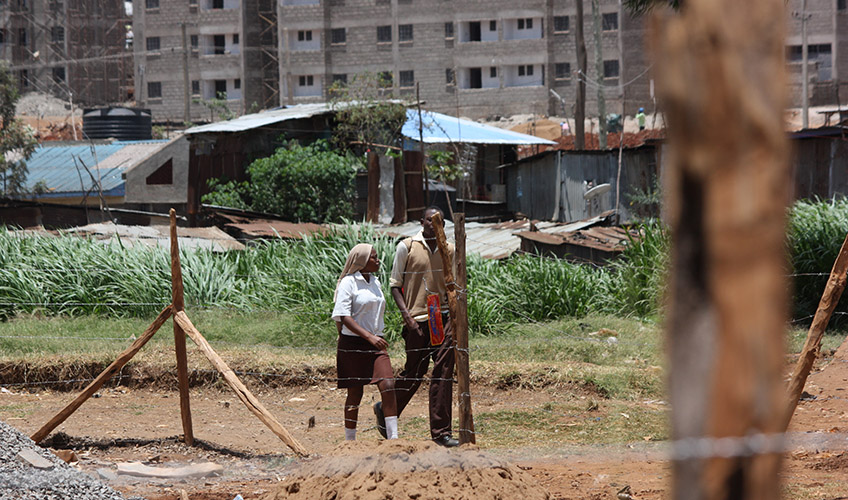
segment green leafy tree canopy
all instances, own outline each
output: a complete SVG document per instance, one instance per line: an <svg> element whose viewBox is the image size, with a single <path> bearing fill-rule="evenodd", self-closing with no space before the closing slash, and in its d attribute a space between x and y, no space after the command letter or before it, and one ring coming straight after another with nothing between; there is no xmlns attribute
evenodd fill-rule
<svg viewBox="0 0 848 500"><path fill-rule="evenodd" d="M16 106L19 95L14 79L5 62L0 61L0 180L3 197L16 197L24 194L27 173L26 160L31 156L37 145L33 130L14 117Z"/></svg>
<svg viewBox="0 0 848 500"><path fill-rule="evenodd" d="M354 183L357 161L349 156L344 156L330 150L327 142L321 140L307 146L302 146L294 142L277 149L272 156L255 160L247 168L248 180L243 182L213 180L210 184L213 191L202 197L205 203L277 214L291 220L307 222L336 222L353 216Z"/></svg>
<svg viewBox="0 0 848 500"><path fill-rule="evenodd" d="M358 150L362 148L369 148L376 151L396 146L401 136L401 130L406 120L406 104L394 99L390 74L359 73L349 83L335 82L330 89L331 98L330 102L331 108L335 113L336 125L333 139L340 148L351 150Z"/></svg>
<svg viewBox="0 0 848 500"><path fill-rule="evenodd" d="M680 8L684 0L624 0L623 5L633 13L637 15L645 14L646 13L657 7L668 6L676 10Z"/></svg>

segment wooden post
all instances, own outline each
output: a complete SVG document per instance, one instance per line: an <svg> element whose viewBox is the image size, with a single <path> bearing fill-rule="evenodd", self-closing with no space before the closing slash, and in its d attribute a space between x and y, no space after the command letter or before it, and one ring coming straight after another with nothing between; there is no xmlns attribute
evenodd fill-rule
<svg viewBox="0 0 848 500"><path fill-rule="evenodd" d="M456 360L459 400L459 443L476 443L472 410L470 388L470 358L468 348L467 283L466 246L465 217L464 213L454 213L454 220L456 257L456 284L458 288L457 299L457 314L455 324Z"/></svg>
<svg viewBox="0 0 848 500"><path fill-rule="evenodd" d="M189 446L193 445L193 435L190 405L185 334L178 324L174 321L174 336L177 365L181 417L184 434L184 442ZM182 280L175 211L172 207L170 211L170 233L171 243L170 247L171 259L172 291L172 304L174 313L184 311L183 281Z"/></svg>
<svg viewBox="0 0 848 500"><path fill-rule="evenodd" d="M368 222L377 223L379 219L380 203L380 194L379 190L380 178L380 172L379 157L377 153L372 151L367 156L367 187L368 185L366 218Z"/></svg>
<svg viewBox="0 0 848 500"><path fill-rule="evenodd" d="M789 189L788 146L783 124L786 90L784 52L785 7L783 0L687 0L678 14L654 23L653 44L660 97L667 111L669 155L666 177L667 211L673 237L666 326L671 358L669 381L675 459L673 463L673 499L773 499L781 496L779 476L781 455L750 436L754 434L780 434L786 405L782 377L786 315L789 308L788 284L785 275L785 220ZM691 446L693 439L708 440L731 438L751 445L753 450L727 453L727 446Z"/></svg>
<svg viewBox="0 0 848 500"><path fill-rule="evenodd" d="M74 412L106 382L116 373L145 345L172 314L172 308L169 304L160 313L150 326L97 377L84 389L80 395L76 398L41 428L31 436L32 440L37 443L44 439L47 435L70 416Z"/></svg>
<svg viewBox="0 0 848 500"><path fill-rule="evenodd" d="M181 329L193 340L216 369L222 374L223 378L249 410L253 413L290 448L301 456L307 456L308 452L270 413L255 397L240 380L233 371L213 349L192 323L183 310L174 313L174 322L180 325Z"/></svg>
<svg viewBox="0 0 848 500"><path fill-rule="evenodd" d="M846 273L848 273L848 234L845 239L833 267L813 320L809 329L805 344L794 369L788 387L788 395L789 399L786 411L784 415L784 430L788 427L804 387L807 378L819 351L821 340L827 325L846 285Z"/></svg>
<svg viewBox="0 0 848 500"><path fill-rule="evenodd" d="M394 209L394 213L392 223L403 223L407 222L407 209L406 182L404 168L404 161L402 157L396 157L394 160L394 183L393 187Z"/></svg>
<svg viewBox="0 0 848 500"><path fill-rule="evenodd" d="M462 289L464 296L465 285L456 283L453 273L453 258L449 250L444 231L444 222L440 213L436 212L433 216L433 225L437 243L443 262L443 270L446 286L450 316L456 351L456 360L460 399L460 442L475 442L473 420L471 409L468 356L468 338L467 307L460 308L456 290L458 286ZM459 257L459 239L457 239L457 258L461 259L463 280L466 272L465 261L464 214L461 214L462 236L462 257ZM460 222L455 223L455 231L461 231L457 227ZM465 345L460 345L461 340ZM459 263L457 269L459 274Z"/></svg>

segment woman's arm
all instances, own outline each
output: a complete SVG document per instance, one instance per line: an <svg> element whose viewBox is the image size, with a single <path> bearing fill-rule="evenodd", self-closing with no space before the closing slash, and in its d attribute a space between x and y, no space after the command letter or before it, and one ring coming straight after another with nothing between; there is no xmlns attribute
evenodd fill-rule
<svg viewBox="0 0 848 500"><path fill-rule="evenodd" d="M341 323L351 331L367 341L380 351L386 351L388 347L388 343L385 339L370 332L369 332L358 324L351 316L341 316Z"/></svg>

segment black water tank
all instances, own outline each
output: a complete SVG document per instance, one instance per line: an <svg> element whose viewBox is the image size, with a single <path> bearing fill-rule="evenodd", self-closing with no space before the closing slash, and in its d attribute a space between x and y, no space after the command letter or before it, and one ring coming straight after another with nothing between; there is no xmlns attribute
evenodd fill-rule
<svg viewBox="0 0 848 500"><path fill-rule="evenodd" d="M85 138L96 139L114 138L120 140L152 140L152 120L150 110L146 109L117 107L86 109L83 114L83 133Z"/></svg>

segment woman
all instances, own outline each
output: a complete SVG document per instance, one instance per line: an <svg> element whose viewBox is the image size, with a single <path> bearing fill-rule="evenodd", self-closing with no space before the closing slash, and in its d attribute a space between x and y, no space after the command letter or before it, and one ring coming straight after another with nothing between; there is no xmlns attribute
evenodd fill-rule
<svg viewBox="0 0 848 500"><path fill-rule="evenodd" d="M339 334L337 356L338 387L348 389L344 408L345 440L355 440L359 406L362 398L364 385L376 383L382 395L382 412L385 417L385 438L397 439L397 407L395 395L393 374L387 350L388 344L383 338L384 318L386 303L379 281L374 273L379 269L380 262L375 249L370 244L357 244L349 253L344 269L339 278L334 296L335 305L332 316L339 326Z"/></svg>

